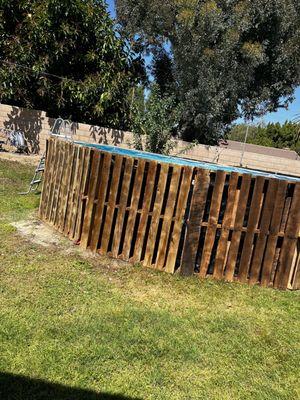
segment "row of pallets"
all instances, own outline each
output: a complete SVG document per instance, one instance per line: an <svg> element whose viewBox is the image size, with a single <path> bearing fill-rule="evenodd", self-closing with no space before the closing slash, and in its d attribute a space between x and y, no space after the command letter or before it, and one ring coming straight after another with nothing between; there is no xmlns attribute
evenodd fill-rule
<svg viewBox="0 0 300 400"><path fill-rule="evenodd" d="M47 155L43 189L40 206L40 217L57 228L61 232L84 247L96 252L172 273L178 270L185 275L197 274L201 277L212 276L218 279L234 280L281 288L299 288L299 272L300 183L286 180L222 170L214 171L207 169L118 154L52 138L47 141Z"/></svg>

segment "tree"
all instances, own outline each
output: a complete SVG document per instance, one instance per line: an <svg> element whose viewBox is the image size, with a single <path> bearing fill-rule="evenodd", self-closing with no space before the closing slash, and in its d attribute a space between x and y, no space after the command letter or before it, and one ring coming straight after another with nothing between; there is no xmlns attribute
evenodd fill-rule
<svg viewBox="0 0 300 400"><path fill-rule="evenodd" d="M241 116L248 119L285 106L292 100L295 87L300 83L300 0L164 0L116 0L118 19L124 30L139 40L140 46L154 54L161 48L169 51L173 65L175 84L175 94L181 104L182 113L180 118L179 131L184 139L190 140L196 137L200 142L211 144L216 143L236 118Z"/></svg>
<svg viewBox="0 0 300 400"><path fill-rule="evenodd" d="M175 95L176 91L174 75L172 61L170 57L164 49L159 49L159 51L154 54L152 65L152 73L155 81L158 86L159 90L162 95Z"/></svg>
<svg viewBox="0 0 300 400"><path fill-rule="evenodd" d="M160 87L156 84L153 84L150 91L149 97L143 102L140 100L145 98L140 89L135 95L134 104L133 121L131 126L134 136L134 145L135 149L140 150L163 154L169 154L171 150L176 146L172 136L172 131L178 121L178 110L172 97L162 95Z"/></svg>
<svg viewBox="0 0 300 400"><path fill-rule="evenodd" d="M103 0L69 0L65 1L53 0L1 0L0 19L0 100L5 103L25 107L41 109L47 111L49 116L60 116L74 120L127 129L130 104L127 91L137 82L142 71L141 61L130 49L127 43L115 30Z"/></svg>

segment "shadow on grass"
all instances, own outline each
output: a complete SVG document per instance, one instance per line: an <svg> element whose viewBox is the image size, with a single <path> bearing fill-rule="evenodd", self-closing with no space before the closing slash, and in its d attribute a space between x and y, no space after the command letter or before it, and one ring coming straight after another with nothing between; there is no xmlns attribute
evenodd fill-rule
<svg viewBox="0 0 300 400"><path fill-rule="evenodd" d="M142 400L135 398L131 398L116 394L112 394L99 392L99 393L92 391L77 388L69 387L63 385L51 383L38 379L34 379L23 376L0 372L0 399L3 400Z"/></svg>

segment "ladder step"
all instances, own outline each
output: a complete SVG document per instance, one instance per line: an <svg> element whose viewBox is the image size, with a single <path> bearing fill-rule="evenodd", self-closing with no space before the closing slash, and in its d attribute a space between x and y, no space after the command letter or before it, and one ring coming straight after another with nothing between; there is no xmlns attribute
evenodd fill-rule
<svg viewBox="0 0 300 400"><path fill-rule="evenodd" d="M19 193L24 195L26 194L37 191L38 188L40 183L42 182L42 178L44 173L45 167L45 156L43 155L39 162L39 163L36 168L35 172L31 181L29 185L29 188L27 192Z"/></svg>

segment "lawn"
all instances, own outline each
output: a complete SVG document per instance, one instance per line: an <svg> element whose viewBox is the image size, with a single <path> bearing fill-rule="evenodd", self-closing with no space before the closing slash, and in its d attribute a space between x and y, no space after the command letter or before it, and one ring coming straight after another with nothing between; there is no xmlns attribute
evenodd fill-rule
<svg viewBox="0 0 300 400"><path fill-rule="evenodd" d="M78 252L68 251L65 245L42 247L21 236L10 223L30 218L36 214L39 200L37 195L21 196L17 193L25 189L32 175L32 168L19 163L0 160L0 399L173 399L244 399L299 399L300 349L300 292L281 291L257 287L174 276L114 261L101 257L84 256Z"/></svg>

